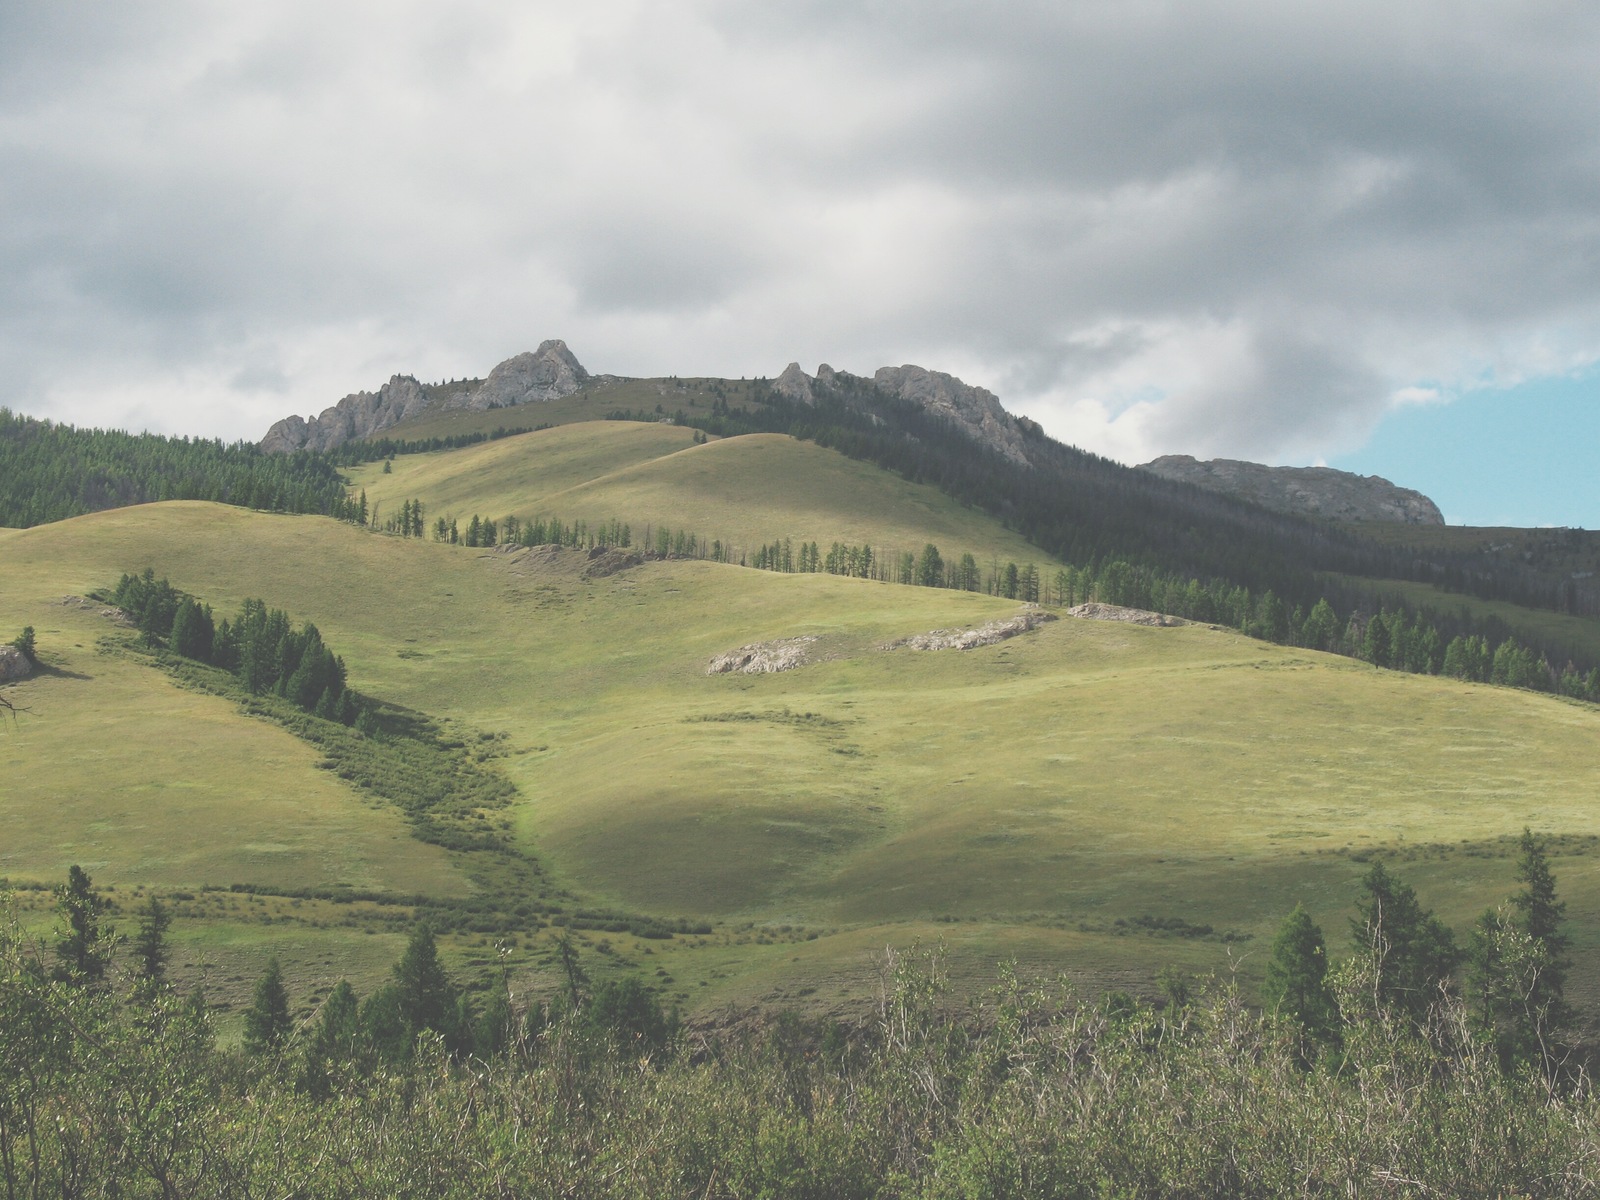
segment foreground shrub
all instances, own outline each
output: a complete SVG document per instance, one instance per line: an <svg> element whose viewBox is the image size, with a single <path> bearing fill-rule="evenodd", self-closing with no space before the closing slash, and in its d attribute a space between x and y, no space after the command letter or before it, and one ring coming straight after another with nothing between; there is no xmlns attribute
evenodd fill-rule
<svg viewBox="0 0 1600 1200"><path fill-rule="evenodd" d="M1450 1007L1426 1027L1377 1006L1359 963L1335 979L1344 1023L1340 1055L1307 1067L1293 1029L1249 1009L1231 988L1219 985L1168 1011L1082 1002L1066 988L1026 988L1006 978L988 1003L960 1014L947 1009L936 955L912 955L891 962L878 1014L849 1052L792 1019L760 1034L680 1040L677 1049L595 1037L579 1014L532 1026L490 1059L455 1059L441 1034L423 1030L407 1063L325 1054L354 1013L296 1030L281 1053L249 1056L216 1048L203 1005L144 981L119 991L52 976L13 925L0 934L0 1186L8 1196L175 1195L722 1197L1142 1197L1415 1195L1572 1197L1594 1194L1600 1149L1600 1106L1576 1084L1549 1085L1538 1071L1504 1073L1492 1046ZM306 1087L307 1057L320 1047L326 1068Z"/></svg>

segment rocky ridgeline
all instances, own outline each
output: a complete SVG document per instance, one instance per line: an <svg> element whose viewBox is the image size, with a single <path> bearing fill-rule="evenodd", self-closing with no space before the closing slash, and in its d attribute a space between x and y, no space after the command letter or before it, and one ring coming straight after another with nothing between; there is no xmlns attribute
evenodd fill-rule
<svg viewBox="0 0 1600 1200"><path fill-rule="evenodd" d="M375 392L354 392L312 419L291 415L274 424L259 444L266 453L286 453L301 449L329 450L349 442L371 438L396 425L432 412L486 409L552 401L572 395L593 379L606 380L611 376L591 376L560 339L544 341L536 351L520 354L499 364L482 383L428 387L410 375L396 375ZM915 403L1021 467L1030 465L1025 449L1025 434L1042 432L1028 420L1009 414L992 393L950 375L913 365L880 368L868 381L822 364L814 377L792 362L771 384L775 393L802 404L815 404L820 390L865 384L890 397Z"/></svg>
<svg viewBox="0 0 1600 1200"><path fill-rule="evenodd" d="M412 376L395 375L377 391L351 394L310 421L293 415L274 424L259 445L268 453L285 453L300 449L328 450L350 441L366 439L426 412L462 409L476 411L559 399L577 392L590 376L562 340L543 341L536 351L519 354L499 364L476 389L456 389L434 396Z"/></svg>
<svg viewBox="0 0 1600 1200"><path fill-rule="evenodd" d="M1023 421L1006 411L995 396L984 388L966 384L954 376L909 364L898 367L883 367L876 371L871 381L879 390L899 399L912 401L956 426L977 442L994 449L1019 466L1030 466L1024 449ZM807 375L797 363L790 363L772 384L775 392L799 403L815 404L818 389L831 387L849 375L822 363L815 376Z"/></svg>
<svg viewBox="0 0 1600 1200"><path fill-rule="evenodd" d="M1376 476L1363 476L1323 467L1271 467L1253 463L1222 459L1201 462L1188 455L1170 455L1142 464L1140 468L1164 478L1231 494L1277 511L1348 521L1376 521L1426 525L1444 525L1439 508L1426 496Z"/></svg>

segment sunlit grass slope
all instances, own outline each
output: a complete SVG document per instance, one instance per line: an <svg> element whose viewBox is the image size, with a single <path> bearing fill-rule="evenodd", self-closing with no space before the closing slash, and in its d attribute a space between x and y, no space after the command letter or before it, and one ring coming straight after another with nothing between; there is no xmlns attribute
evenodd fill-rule
<svg viewBox="0 0 1600 1200"><path fill-rule="evenodd" d="M0 733L0 877L54 880L74 862L112 878L181 886L247 883L296 889L345 882L360 890L464 892L467 884L441 851L414 841L400 817L363 799L333 776L316 768L318 753L280 728L241 716L228 701L176 689L165 676L129 658L96 653L96 642L113 628L97 606L62 605L62 599L113 583L122 570L139 569L119 552L128 525L145 526L162 538L172 529L171 516L146 507L27 530L0 532L0 630L8 639L24 625L33 625L47 670L7 691L25 712Z"/></svg>
<svg viewBox="0 0 1600 1200"><path fill-rule="evenodd" d="M183 737L212 737L190 709L222 702L173 694L158 674L92 653L99 617L51 603L148 565L225 612L251 595L317 623L361 690L456 722L461 729L504 735L504 767L521 791L517 835L582 902L717 920L713 938L623 949L673 980L689 1004L793 996L859 979L870 946L943 932L977 979L1001 956L1089 972L1102 981L1148 977L1164 961L1222 969L1231 950L1254 973L1280 917L1303 898L1342 946L1344 917L1367 855L1377 852L1460 930L1515 887L1507 838L1527 825L1550 834L1584 972L1600 966L1600 874L1594 837L1600 817L1600 710L1543 696L1397 674L1202 627L1159 629L1065 619L996 646L966 652L881 649L894 637L991 620L1016 606L984 596L811 575L787 576L703 562L656 562L590 579L584 554L499 553L386 537L318 518L274 516L202 504L166 504L104 513L0 538L0 629L32 622L46 658L77 676L44 677L12 691L35 711L0 736L6 770L4 871L37 878L94 848L108 881L140 882L248 873L263 847L287 843L302 856L285 880L344 879L357 867L326 858L344 852L421 890L451 885L429 850L391 837L399 822L344 793L303 791L320 779L271 728L206 708L221 734L192 750ZM710 656L753 641L812 635L813 664L778 676L705 675ZM220 829L168 814L187 778L207 783ZM1149 935L1136 922L1145 915L1215 927L1208 939ZM291 839L295 822L353 815L352 832ZM748 921L755 930L807 929L763 946L732 932ZM73 750L136 741L140 752L100 758ZM51 842L69 820L85 828L71 848ZM166 861L182 825L191 865ZM305 812L272 809L274 795ZM143 722L127 734L112 719Z"/></svg>
<svg viewBox="0 0 1600 1200"><path fill-rule="evenodd" d="M439 516L454 516L461 526L475 513L485 517L556 515L565 520L624 520L642 537L646 524L685 529L748 549L776 539L873 545L877 550L919 550L931 540L947 559L972 552L982 566L998 561L1050 563L1050 557L982 513L963 507L931 486L915 485L873 466L782 434L747 435L694 446L692 430L666 425L623 422L596 422L555 428L452 451L396 458L390 475L373 463L351 473L354 488L364 490L383 517L411 498L423 501L429 525Z"/></svg>

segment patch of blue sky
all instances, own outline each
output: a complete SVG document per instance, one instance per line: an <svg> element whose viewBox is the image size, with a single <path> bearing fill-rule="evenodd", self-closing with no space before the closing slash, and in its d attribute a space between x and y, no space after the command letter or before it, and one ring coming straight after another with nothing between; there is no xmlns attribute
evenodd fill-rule
<svg viewBox="0 0 1600 1200"><path fill-rule="evenodd" d="M1377 475L1430 496L1450 523L1483 526L1561 526L1600 529L1600 370L1592 369L1578 376L1534 380L1509 388L1473 390L1448 401L1428 402L1419 391L1418 402L1401 404L1387 416L1362 449L1331 459L1327 465L1365 475Z"/></svg>

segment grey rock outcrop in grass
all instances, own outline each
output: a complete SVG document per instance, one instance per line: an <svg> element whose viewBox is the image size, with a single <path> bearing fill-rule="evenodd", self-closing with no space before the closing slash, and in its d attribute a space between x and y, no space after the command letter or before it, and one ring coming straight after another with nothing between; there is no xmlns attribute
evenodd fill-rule
<svg viewBox="0 0 1600 1200"><path fill-rule="evenodd" d="M1013 617L989 622L979 627L957 630L935 630L889 642L882 649L945 650L949 649L966 650L991 645L1028 632L1057 619L1056 615L1040 609L1029 609Z"/></svg>
<svg viewBox="0 0 1600 1200"><path fill-rule="evenodd" d="M1199 461L1188 455L1168 455L1141 465L1141 469L1171 480L1228 493L1278 511L1350 521L1376 521L1426 525L1444 525L1441 512L1431 499L1413 490L1402 488L1381 477L1359 475L1323 467L1278 467L1227 459Z"/></svg>
<svg viewBox="0 0 1600 1200"><path fill-rule="evenodd" d="M1076 618L1119 622L1152 627L1174 627L1190 624L1185 619L1146 610L1089 601L1066 610L1067 615Z"/></svg>
<svg viewBox="0 0 1600 1200"><path fill-rule="evenodd" d="M0 683L26 678L33 673L33 665L22 651L15 646L3 645L0 649Z"/></svg>
<svg viewBox="0 0 1600 1200"><path fill-rule="evenodd" d="M747 645L713 658L705 671L709 675L728 673L759 674L783 672L803 666L809 661L808 648L819 640L816 636L810 635Z"/></svg>

